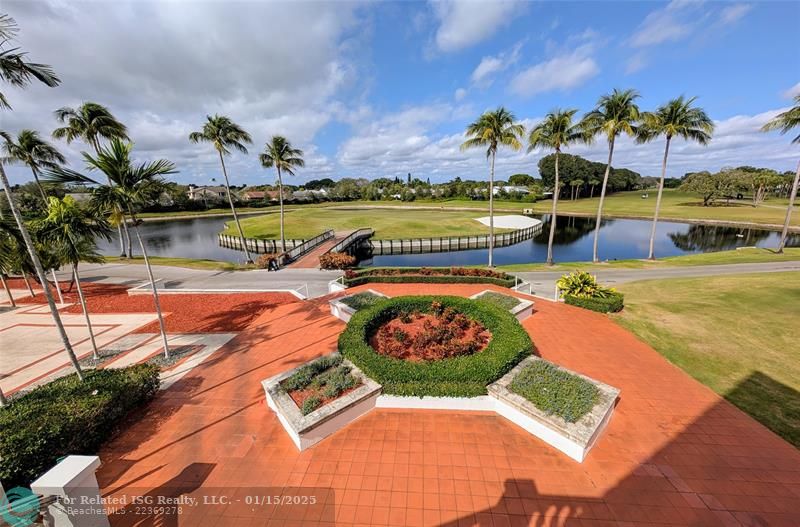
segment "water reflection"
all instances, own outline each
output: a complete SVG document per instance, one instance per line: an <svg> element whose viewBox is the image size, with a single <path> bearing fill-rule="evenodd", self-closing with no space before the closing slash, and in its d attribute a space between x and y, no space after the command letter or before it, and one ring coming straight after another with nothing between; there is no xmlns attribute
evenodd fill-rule
<svg viewBox="0 0 800 527"><path fill-rule="evenodd" d="M217 235L231 217L214 217L144 223L139 227L150 255L162 256L198 258L237 262L244 262L244 257L241 252L218 246ZM764 230L665 222L658 224L655 249L657 257L731 249L744 246L776 247L780 233ZM647 256L651 222L642 220L608 219L601 222L600 241L600 259L620 259L643 258ZM554 244L554 256L557 261L584 261L591 260L594 224L594 218L558 216ZM362 265L446 266L455 265L478 265L486 263L487 251L483 249L445 253L378 256L362 261ZM495 260L498 265L531 262L544 262L550 225L550 215L539 216L544 223L541 233L534 238L515 245L496 249ZM100 241L99 245L102 253L108 255L119 255L119 246L115 236L111 242ZM789 238L787 246L800 246L800 235L795 234ZM134 241L134 254L139 254L138 244Z"/></svg>

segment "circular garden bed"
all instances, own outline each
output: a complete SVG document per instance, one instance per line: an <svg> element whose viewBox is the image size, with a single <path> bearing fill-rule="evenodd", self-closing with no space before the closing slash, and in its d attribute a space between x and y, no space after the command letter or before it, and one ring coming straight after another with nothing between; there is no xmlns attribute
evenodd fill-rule
<svg viewBox="0 0 800 527"><path fill-rule="evenodd" d="M497 380L533 351L533 345L527 333L509 312L496 306L459 297L441 296L407 296L380 301L373 306L356 312L339 338L339 350L368 376L383 385L384 393L411 396L444 396L467 397L485 395L487 385ZM405 336L397 332L398 328Z"/></svg>

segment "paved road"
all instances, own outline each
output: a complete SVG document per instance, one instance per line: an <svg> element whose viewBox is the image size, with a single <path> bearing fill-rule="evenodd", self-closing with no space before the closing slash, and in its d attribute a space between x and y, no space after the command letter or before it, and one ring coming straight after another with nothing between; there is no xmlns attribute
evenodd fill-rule
<svg viewBox="0 0 800 527"><path fill-rule="evenodd" d="M156 279L161 279L168 289L216 289L239 290L291 289L304 293L307 284L309 296L314 297L328 294L328 282L339 277L342 273L338 271L324 271L316 269L285 269L275 272L269 272L265 270L239 271L224 271L198 270L167 266L152 266ZM85 264L81 265L81 277L86 280L95 282L116 284L137 285L147 280L146 267L141 264L121 264L114 263L101 265ZM59 273L59 280L69 280L67 273Z"/></svg>
<svg viewBox="0 0 800 527"><path fill-rule="evenodd" d="M327 294L328 282L341 276L342 272L313 269L297 269L287 268L273 273L263 270L241 271L219 271L197 270L167 266L153 266L156 279L162 279L168 289L196 289L253 290L276 289L292 289L304 294L307 285L310 298ZM800 261L794 262L718 265L653 269L611 269L595 273L601 283L611 286L630 281L667 278L713 276L731 274L792 271L800 271ZM81 267L81 276L86 280L104 283L138 285L147 279L145 266L138 264L114 264L100 265L86 264ZM514 272L522 279L531 282L534 293L540 296L552 298L554 294L555 282L564 272ZM62 272L58 279L68 280L67 275Z"/></svg>
<svg viewBox="0 0 800 527"><path fill-rule="evenodd" d="M793 262L729 264L687 267L666 267L658 269L612 269L593 272L601 283L610 286L627 282L654 279L713 276L749 273L800 271L800 261ZM518 272L514 274L531 283L535 294L546 297L552 297L555 292L555 281L565 273L561 271L543 271L541 272Z"/></svg>

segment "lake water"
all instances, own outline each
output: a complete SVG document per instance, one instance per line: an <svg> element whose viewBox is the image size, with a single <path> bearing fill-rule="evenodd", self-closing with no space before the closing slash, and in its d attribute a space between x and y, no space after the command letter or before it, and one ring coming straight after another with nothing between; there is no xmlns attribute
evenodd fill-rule
<svg viewBox="0 0 800 527"><path fill-rule="evenodd" d="M216 236L232 217L215 217L142 223L139 227L150 255L161 256L199 258L243 263L243 252L219 247ZM661 257L732 249L745 246L774 247L778 244L779 233L774 231L666 222L659 222L656 240L656 256ZM601 260L643 258L647 257L651 222L643 220L609 219L601 224L599 249ZM553 258L558 261L591 261L594 223L593 218L558 216ZM360 263L365 266L431 266L476 265L487 263L487 249L444 253L375 256ZM496 265L545 261L550 221L549 215L537 216L544 222L541 234L534 238L515 245L495 249L494 253ZM119 255L119 248L115 233L112 242L100 241L100 252L106 255ZM800 235L794 234L788 241L789 246L800 246ZM134 254L140 254L138 244L134 237Z"/></svg>

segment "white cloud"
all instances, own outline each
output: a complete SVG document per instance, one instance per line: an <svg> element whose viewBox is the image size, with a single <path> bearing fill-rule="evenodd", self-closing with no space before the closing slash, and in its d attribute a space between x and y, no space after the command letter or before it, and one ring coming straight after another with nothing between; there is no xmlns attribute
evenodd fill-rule
<svg viewBox="0 0 800 527"><path fill-rule="evenodd" d="M519 43L510 50L495 56L484 56L471 75L471 83L487 86L493 82L493 76L505 70L512 65L519 59L522 43Z"/></svg>
<svg viewBox="0 0 800 527"><path fill-rule="evenodd" d="M790 99L798 95L800 95L800 82L799 82L787 90L782 94L784 98Z"/></svg>
<svg viewBox="0 0 800 527"><path fill-rule="evenodd" d="M51 113L59 106L75 106L87 100L107 105L130 129L136 153L143 158L166 157L179 165L178 181L206 180L218 174L218 160L209 145L191 145L187 133L200 128L207 114L227 114L253 135L252 151L260 151L269 135L281 133L298 146L314 152L313 138L329 121L347 113L340 108L359 75L356 53L359 47L352 32L361 18L353 3L340 2L324 4L296 3L288 10L284 4L248 2L237 4L235 10L220 2L185 3L181 2L119 2L99 4L88 2L65 3L59 0L26 1L9 0L5 3L21 27L20 43L34 61L51 64L64 83L54 90L37 84L23 91L11 88L4 90L15 110L3 113L3 129L15 132L22 128L34 128L46 135L57 125ZM240 182L263 176L255 156L236 155L231 157L232 180ZM77 153L86 146L80 143L58 144L76 169L83 166ZM16 168L9 172L17 182L28 179L26 171ZM263 20L270 20L270 31L264 31Z"/></svg>
<svg viewBox="0 0 800 527"><path fill-rule="evenodd" d="M740 3L723 8L720 13L720 23L726 25L735 23L750 11L753 5Z"/></svg>
<svg viewBox="0 0 800 527"><path fill-rule="evenodd" d="M695 20L691 18L690 13L701 6L701 2L694 2L683 0L674 0L665 7L649 13L631 38L631 44L635 47L651 46L667 42L680 40L692 32Z"/></svg>
<svg viewBox="0 0 800 527"><path fill-rule="evenodd" d="M637 72L643 69L647 64L647 60L646 56L644 52L638 52L632 56L627 60L626 65L625 74L632 74Z"/></svg>
<svg viewBox="0 0 800 527"><path fill-rule="evenodd" d="M595 61L584 48L579 48L570 53L559 55L530 67L517 74L511 81L510 88L512 92L522 96L531 96L536 94L554 90L567 90L575 87L598 74L600 69Z"/></svg>
<svg viewBox="0 0 800 527"><path fill-rule="evenodd" d="M463 88L459 88L455 90L454 94L454 98L457 102L462 100L466 97L467 93L467 90Z"/></svg>
<svg viewBox="0 0 800 527"><path fill-rule="evenodd" d="M438 49L443 52L455 52L479 43L492 36L497 30L511 22L514 16L519 14L524 8L524 4L518 0L496 0L489 2L474 0L444 0L431 2L434 13L440 22L435 37L435 42Z"/></svg>

